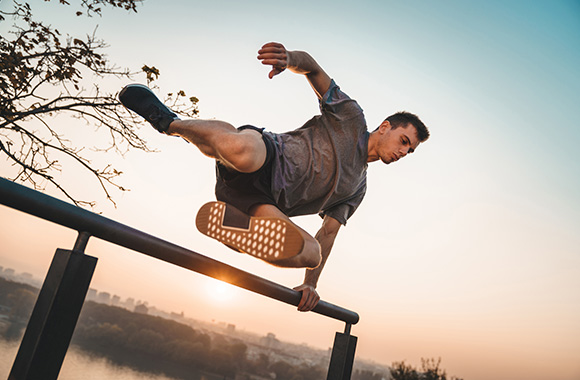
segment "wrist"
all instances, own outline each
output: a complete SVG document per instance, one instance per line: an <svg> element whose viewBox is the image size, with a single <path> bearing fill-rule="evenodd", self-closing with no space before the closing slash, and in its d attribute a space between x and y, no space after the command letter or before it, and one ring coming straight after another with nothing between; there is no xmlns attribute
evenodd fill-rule
<svg viewBox="0 0 580 380"><path fill-rule="evenodd" d="M292 51L288 51L287 49L286 54L286 64L287 68L293 67L292 66L293 59L292 56L295 53Z"/></svg>
<svg viewBox="0 0 580 380"><path fill-rule="evenodd" d="M317 284L314 282L304 281L303 284L304 286L308 286L314 288L312 289L316 289Z"/></svg>

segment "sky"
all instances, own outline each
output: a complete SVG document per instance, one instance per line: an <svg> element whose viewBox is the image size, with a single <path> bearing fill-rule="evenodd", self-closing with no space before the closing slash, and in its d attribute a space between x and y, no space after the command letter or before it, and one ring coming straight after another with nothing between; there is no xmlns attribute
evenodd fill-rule
<svg viewBox="0 0 580 380"><path fill-rule="evenodd" d="M576 1L331 1L278 3L255 1L145 1L136 14L106 9L101 17L75 18L73 8L33 0L33 12L62 31L84 35L94 33L108 43L107 54L112 63L138 71L144 64L156 66L162 74L157 82L161 94L181 89L199 98L200 117L226 120L234 125L253 124L277 133L297 128L318 112L317 98L303 77L287 72L268 80L268 70L256 58L258 49L266 42L279 41L290 50L308 50L346 93L360 103L371 131L387 116L403 109L418 114L430 129L432 137L411 155L393 165L369 164L368 192L360 208L341 231L317 288L323 299L360 313L361 320L351 331L358 337L357 356L386 364L403 360L418 367L421 357L440 357L448 374L468 379L541 379L570 380L580 378L580 140L580 3ZM119 181L132 191L115 194L116 208L106 201L91 178L65 161L59 179L79 198L98 200L97 211L107 217L292 288L302 283L303 270L277 268L229 250L199 233L193 225L197 208L213 198L214 164L181 139L162 136L145 124L139 132L158 152L130 152L123 156L86 149L96 164L116 164L124 173ZM231 322L239 329L265 334L272 331L281 339L323 348L331 347L335 331L343 331L343 324L312 313L299 313L289 306L92 238L85 252L99 258L92 288L147 301L152 305L198 319ZM0 265L44 277L56 248L71 249L77 233L0 206ZM59 117L64 133L76 141L103 142L103 135L77 120ZM318 215L294 219L313 235L322 223ZM89 79L114 92L131 80ZM2 158L0 176L10 176L15 170ZM45 193L64 199L57 191L47 186ZM132 81L145 83L144 75L136 75ZM0 32L5 33L9 23L1 23ZM11 3L1 1L2 10Z"/></svg>

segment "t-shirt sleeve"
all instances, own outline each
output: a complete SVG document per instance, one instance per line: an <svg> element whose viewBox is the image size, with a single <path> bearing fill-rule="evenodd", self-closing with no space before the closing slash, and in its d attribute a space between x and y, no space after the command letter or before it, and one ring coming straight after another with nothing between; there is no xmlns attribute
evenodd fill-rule
<svg viewBox="0 0 580 380"><path fill-rule="evenodd" d="M343 225L346 225L347 221L354 213L363 200L366 190L366 186L363 188L352 197L345 201L328 209L322 211L319 214L322 218L326 215L332 217L338 221Z"/></svg>
<svg viewBox="0 0 580 380"><path fill-rule="evenodd" d="M328 114L339 120L348 120L360 116L363 112L363 111L356 101L352 99L340 89L333 79L329 88L320 101L320 109L323 114Z"/></svg>

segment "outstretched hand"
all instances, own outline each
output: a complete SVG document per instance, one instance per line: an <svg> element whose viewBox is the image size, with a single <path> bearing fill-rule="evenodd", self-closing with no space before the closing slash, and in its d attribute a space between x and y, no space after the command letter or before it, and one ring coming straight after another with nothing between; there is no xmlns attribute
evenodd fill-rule
<svg viewBox="0 0 580 380"><path fill-rule="evenodd" d="M281 43L271 42L264 45L258 52L258 59L265 65L271 65L272 69L269 73L269 78L271 79L282 72L288 67L289 61L289 55L287 50Z"/></svg>
<svg viewBox="0 0 580 380"><path fill-rule="evenodd" d="M298 310L304 312L310 311L319 303L320 297L313 286L304 284L301 285L296 287L295 286L294 290L302 292L301 300L298 306Z"/></svg>

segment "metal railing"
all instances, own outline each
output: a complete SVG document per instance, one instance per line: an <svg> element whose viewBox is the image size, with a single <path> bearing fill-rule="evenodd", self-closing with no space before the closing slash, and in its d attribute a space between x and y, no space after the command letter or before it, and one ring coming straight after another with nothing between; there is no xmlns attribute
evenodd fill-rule
<svg viewBox="0 0 580 380"><path fill-rule="evenodd" d="M8 380L41 379L56 379L61 367L96 265L97 259L83 253L90 237L95 237L167 262L297 307L301 297L299 292L153 236L115 221L0 177L0 204L78 231L79 235L72 251L58 249L39 295ZM350 334L351 326L360 320L357 313L321 300L312 312L346 322L345 333L336 333L327 380L350 380L357 338Z"/></svg>

